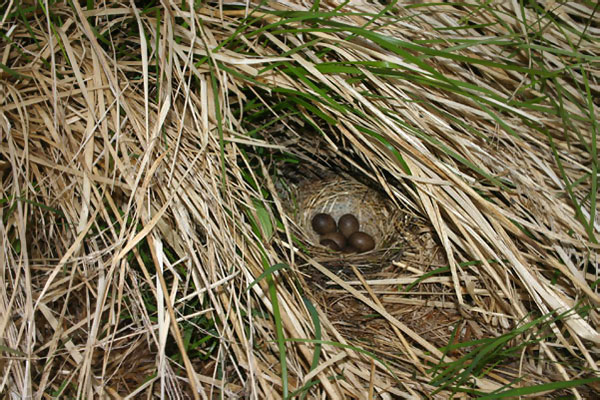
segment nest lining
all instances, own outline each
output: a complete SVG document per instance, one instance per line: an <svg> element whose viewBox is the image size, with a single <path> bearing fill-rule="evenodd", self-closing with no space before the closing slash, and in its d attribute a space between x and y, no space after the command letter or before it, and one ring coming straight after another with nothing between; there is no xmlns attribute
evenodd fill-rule
<svg viewBox="0 0 600 400"><path fill-rule="evenodd" d="M331 215L337 222L342 215L350 213L356 216L360 224L359 230L367 233L375 239L375 249L365 253L343 254L344 259L354 259L358 258L376 260L384 254L390 254L399 249L402 241L401 226L402 213L398 210L394 210L393 205L382 194L350 177L340 176L330 176L320 179L307 179L296 186L296 205L291 205L294 210L294 220L299 230L299 235L304 239L307 246L315 260L320 261L333 257L341 257L342 253L334 252L319 245L319 235L313 229L311 223L313 217L319 213L326 213Z"/></svg>

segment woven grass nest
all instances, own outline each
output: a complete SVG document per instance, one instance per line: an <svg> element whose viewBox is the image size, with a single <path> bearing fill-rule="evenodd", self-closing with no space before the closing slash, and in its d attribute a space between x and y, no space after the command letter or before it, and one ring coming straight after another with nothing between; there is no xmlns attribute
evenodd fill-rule
<svg viewBox="0 0 600 400"><path fill-rule="evenodd" d="M349 177L335 176L331 176L321 179L310 179L304 181L297 186L295 219L312 257L317 261L328 261L343 258L347 260L381 261L397 254L400 249L402 240L401 227L401 214L386 197L376 190ZM375 249L364 253L351 253L347 254L337 251L333 251L319 244L319 234L314 231L311 225L312 218L319 213L326 213L331 215L337 222L342 215L350 213L356 216L360 224L359 230L367 233L375 239Z"/></svg>

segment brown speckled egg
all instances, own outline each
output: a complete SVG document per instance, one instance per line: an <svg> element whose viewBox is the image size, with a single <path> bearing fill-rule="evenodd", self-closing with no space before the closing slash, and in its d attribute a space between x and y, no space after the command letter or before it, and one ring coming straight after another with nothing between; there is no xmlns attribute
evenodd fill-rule
<svg viewBox="0 0 600 400"><path fill-rule="evenodd" d="M348 239L351 235L359 230L359 222L356 217L352 214L346 214L339 218L338 225L339 231Z"/></svg>
<svg viewBox="0 0 600 400"><path fill-rule="evenodd" d="M338 248L337 250L343 249L345 246L346 242L346 238L339 232L332 232L325 234L320 237L320 244L325 245L324 242L325 242L330 240L335 242Z"/></svg>
<svg viewBox="0 0 600 400"><path fill-rule="evenodd" d="M360 253L365 252L371 250L375 247L375 243L372 236L364 232L355 232L350 236L349 240L349 244L353 247Z"/></svg>
<svg viewBox="0 0 600 400"><path fill-rule="evenodd" d="M337 227L335 221L331 215L324 213L319 213L314 216L311 223L314 231L320 234L326 234L331 232L335 232Z"/></svg>

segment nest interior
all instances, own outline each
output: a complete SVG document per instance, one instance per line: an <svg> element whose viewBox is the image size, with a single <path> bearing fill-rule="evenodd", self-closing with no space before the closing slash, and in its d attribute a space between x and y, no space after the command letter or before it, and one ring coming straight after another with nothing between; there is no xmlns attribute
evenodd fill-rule
<svg viewBox="0 0 600 400"><path fill-rule="evenodd" d="M326 213L331 215L336 222L345 214L351 214L357 217L360 225L359 230L369 234L375 239L375 251L380 251L393 246L398 242L400 233L398 223L400 219L395 215L390 203L380 192L349 177L333 177L323 179L303 181L296 189L296 204L292 204L295 208L295 218L304 235L312 245L318 245L320 236L312 229L311 222L313 217L319 213Z"/></svg>

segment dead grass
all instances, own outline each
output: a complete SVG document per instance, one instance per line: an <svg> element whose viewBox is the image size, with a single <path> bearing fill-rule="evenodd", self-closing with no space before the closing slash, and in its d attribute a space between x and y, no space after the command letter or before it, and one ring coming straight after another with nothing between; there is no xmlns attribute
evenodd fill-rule
<svg viewBox="0 0 600 400"><path fill-rule="evenodd" d="M434 398L465 397L544 384L537 392L593 398L597 382L576 380L598 376L599 332L597 178L598 53L599 19L593 5L569 3L440 5L348 3L324 2L310 12L302 2L270 3L258 12L254 3L218 2L189 12L189 3L108 2L92 10L77 3L24 2L0 8L0 273L0 394L8 398L283 398L290 395L311 398ZM378 191L403 217L396 253L345 261L320 262L303 239L310 236L290 213L295 188L330 173L357 179ZM453 366L466 374L463 381L446 382L440 377Z"/></svg>

